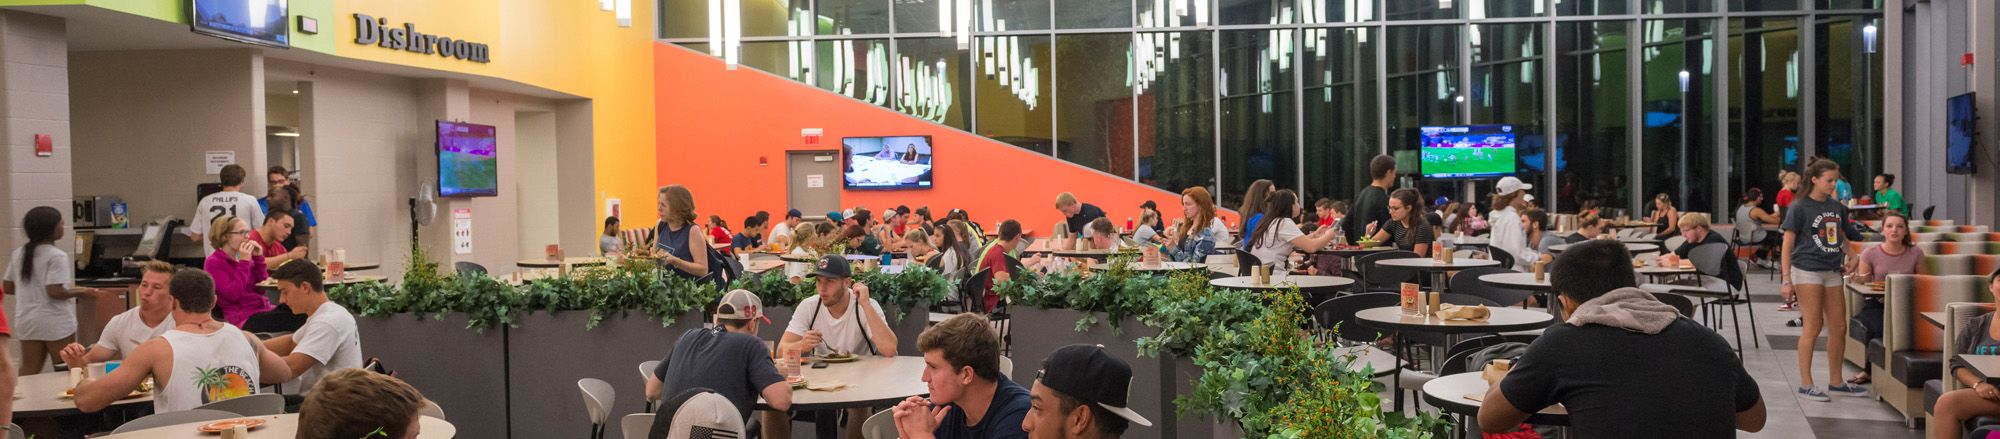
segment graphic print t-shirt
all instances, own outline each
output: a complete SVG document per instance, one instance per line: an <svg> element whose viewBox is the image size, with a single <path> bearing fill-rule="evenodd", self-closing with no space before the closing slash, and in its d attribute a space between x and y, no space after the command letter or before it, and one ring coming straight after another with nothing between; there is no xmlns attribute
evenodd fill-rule
<svg viewBox="0 0 2000 439"><path fill-rule="evenodd" d="M1840 270L1843 263L1846 238L1856 238L1847 235L1844 225L1845 207L1832 200L1821 201L1808 197L1801 197L1795 200L1783 223L1783 230L1797 234L1792 259L1794 268L1807 271L1828 272Z"/></svg>

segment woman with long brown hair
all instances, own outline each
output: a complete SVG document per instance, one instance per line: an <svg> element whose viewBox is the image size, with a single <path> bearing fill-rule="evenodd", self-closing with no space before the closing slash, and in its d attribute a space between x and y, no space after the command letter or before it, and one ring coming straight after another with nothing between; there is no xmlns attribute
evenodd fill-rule
<svg viewBox="0 0 2000 439"><path fill-rule="evenodd" d="M1332 228L1322 228L1309 235L1303 232L1299 225L1297 217L1300 206L1296 195L1291 190L1278 190L1270 197L1263 212L1265 218L1251 233L1247 241L1251 245L1238 251L1248 251L1263 264L1275 264L1287 262L1296 249L1319 249L1324 247L1337 236L1337 231Z"/></svg>
<svg viewBox="0 0 2000 439"><path fill-rule="evenodd" d="M1815 342L1823 326L1828 332L1829 340L1842 341L1846 339L1847 325L1842 321L1848 317L1844 296L1842 272L1847 261L1847 240L1859 240L1861 235L1846 224L1848 213L1845 207L1834 198L1835 187L1840 177L1839 166L1828 160L1820 159L1808 165L1804 183L1806 195L1795 199L1785 218L1781 261L1783 281L1780 291L1784 298L1797 298L1803 321L1797 355L1800 387L1795 391L1800 399L1823 402L1830 401L1828 394L1862 397L1867 395L1866 389L1843 382L1842 372L1845 342L1827 342L1827 386L1824 391L1814 385L1812 371Z"/></svg>
<svg viewBox="0 0 2000 439"><path fill-rule="evenodd" d="M1169 238L1165 242L1165 252L1170 260L1183 262L1201 262L1215 247L1217 243L1227 239L1227 228L1219 224L1219 220L1216 216L1212 197L1205 187L1195 186L1182 191L1181 202L1183 209L1183 218L1170 228Z"/></svg>
<svg viewBox="0 0 2000 439"><path fill-rule="evenodd" d="M1276 189L1271 181L1266 179L1260 179L1252 182L1246 191L1242 203L1239 207L1238 212L1242 220L1237 231L1239 238L1238 248L1246 248L1251 247L1247 238L1251 231L1257 228L1264 217L1263 213L1268 204L1267 200L1271 197Z"/></svg>
<svg viewBox="0 0 2000 439"><path fill-rule="evenodd" d="M690 191L682 185L676 184L663 187L659 190L658 209L661 220L656 227L658 234L655 245L658 249L662 265L672 268L674 272L690 277L698 278L709 274L708 247L707 239L701 236L694 212L695 205Z"/></svg>
<svg viewBox="0 0 2000 439"><path fill-rule="evenodd" d="M1378 242L1390 242L1399 250L1415 252L1420 256L1429 257L1431 250L1431 243L1435 238L1432 228L1422 211L1420 196L1416 190L1411 188L1401 188L1390 194L1389 200L1390 220L1370 238Z"/></svg>

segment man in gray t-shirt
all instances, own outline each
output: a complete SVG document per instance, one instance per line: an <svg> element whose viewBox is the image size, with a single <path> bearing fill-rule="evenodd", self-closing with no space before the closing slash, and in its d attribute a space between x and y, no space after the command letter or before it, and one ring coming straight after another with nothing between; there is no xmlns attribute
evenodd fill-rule
<svg viewBox="0 0 2000 439"><path fill-rule="evenodd" d="M727 293L718 306L715 315L716 327L692 329L682 335L667 358L661 362L647 381L647 394L649 401L670 398L688 389L707 388L727 398L747 420L760 395L771 409L782 411L790 409L791 387L776 368L765 345L755 334L764 321L761 302L754 293L739 289ZM673 416L662 416L653 428L661 430Z"/></svg>

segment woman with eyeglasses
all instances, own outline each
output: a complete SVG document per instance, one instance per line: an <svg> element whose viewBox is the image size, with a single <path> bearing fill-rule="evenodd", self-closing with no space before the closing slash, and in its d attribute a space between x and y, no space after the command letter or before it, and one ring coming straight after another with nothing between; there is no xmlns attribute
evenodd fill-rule
<svg viewBox="0 0 2000 439"><path fill-rule="evenodd" d="M223 215L212 221L207 238L216 250L207 257L203 269L214 279L217 304L215 308L227 323L241 327L250 315L270 310L274 307L255 285L269 277L261 245L248 239L249 226L244 220L232 215Z"/></svg>
<svg viewBox="0 0 2000 439"><path fill-rule="evenodd" d="M1424 213L1419 210L1421 206L1419 193L1413 188L1401 188L1390 194L1388 205L1391 220L1373 234L1370 239L1377 242L1392 242L1397 249L1414 252L1420 256L1427 257L1431 255L1431 242L1435 240L1434 231Z"/></svg>

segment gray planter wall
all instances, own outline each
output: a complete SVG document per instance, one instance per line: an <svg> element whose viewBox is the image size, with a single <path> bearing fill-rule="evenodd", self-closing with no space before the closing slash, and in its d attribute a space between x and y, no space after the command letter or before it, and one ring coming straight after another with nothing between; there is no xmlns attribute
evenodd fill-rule
<svg viewBox="0 0 2000 439"><path fill-rule="evenodd" d="M523 314L519 327L508 330L506 355L509 366L507 393L512 402L509 410L511 438L556 438L585 436L591 425L576 381L585 377L606 380L615 390L615 404L611 407L605 435L610 438L623 437L618 421L622 416L644 411L644 380L637 367L640 362L664 359L681 335L689 329L701 327L701 313L688 313L666 327L638 313L606 317L596 329L585 330L589 311L568 311L559 313L535 312ZM465 437L497 437L493 436L461 435Z"/></svg>
<svg viewBox="0 0 2000 439"><path fill-rule="evenodd" d="M384 318L361 317L356 320L364 356L379 358L402 379L436 402L455 423L461 438L508 438L508 382L506 350L506 331L497 327L480 333L467 328L464 314L448 314L441 320L420 319L414 314L400 314Z"/></svg>
<svg viewBox="0 0 2000 439"><path fill-rule="evenodd" d="M1173 438L1177 432L1162 422L1173 419L1170 402L1175 394L1161 391L1175 387L1158 385L1164 381L1161 359L1138 355L1137 338L1155 335L1159 332L1128 317L1122 320L1115 332L1107 323L1105 314L1096 313L1100 323L1078 333L1074 326L1086 313L1064 309L1037 309L1029 307L1015 307L1010 310L1014 320L1009 330L1012 338L1011 355L1014 365L1011 375L1022 386L1031 386L1036 372L1045 358L1059 348L1074 344L1102 344L1108 353L1127 362L1133 369L1133 385L1128 396L1130 407L1157 425L1151 428L1134 426L1126 431L1124 437L1142 439Z"/></svg>

